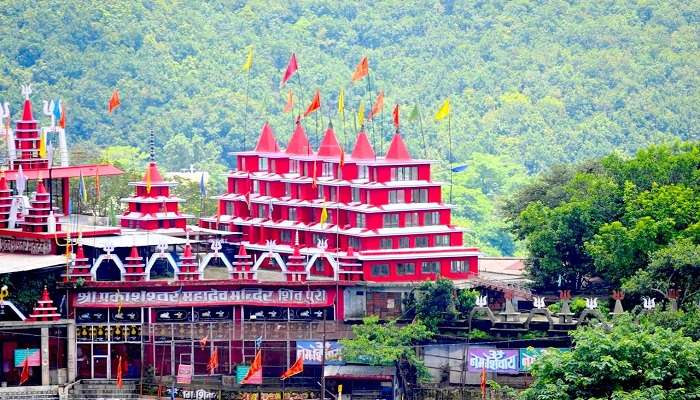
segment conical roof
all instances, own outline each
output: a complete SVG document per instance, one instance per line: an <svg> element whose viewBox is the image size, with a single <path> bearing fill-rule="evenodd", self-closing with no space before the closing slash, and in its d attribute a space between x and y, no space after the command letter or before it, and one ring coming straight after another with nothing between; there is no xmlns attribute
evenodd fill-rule
<svg viewBox="0 0 700 400"><path fill-rule="evenodd" d="M375 153L364 131L360 131L357 137L355 145L351 155L352 159L375 159L376 157Z"/></svg>
<svg viewBox="0 0 700 400"><path fill-rule="evenodd" d="M155 183L159 183L163 182L163 179L157 167L157 165L155 161L150 161L147 166L147 170L145 174L144 173L143 181L146 182L149 175L150 173L150 180L151 184Z"/></svg>
<svg viewBox="0 0 700 400"><path fill-rule="evenodd" d="M320 157L340 157L341 152L341 148L334 132L333 128L330 123L320 144L317 155Z"/></svg>
<svg viewBox="0 0 700 400"><path fill-rule="evenodd" d="M292 135L287 146L286 153L290 154L299 155L307 155L311 154L309 142L308 138L305 133L303 126L298 122L297 122L295 130Z"/></svg>
<svg viewBox="0 0 700 400"><path fill-rule="evenodd" d="M139 255L138 250L136 246L132 246L131 249L130 254L130 258L137 259L137 258L141 258Z"/></svg>
<svg viewBox="0 0 700 400"><path fill-rule="evenodd" d="M275 136L270 125L266 121L261 130L255 150L257 152L272 153L279 152L280 149Z"/></svg>
<svg viewBox="0 0 700 400"><path fill-rule="evenodd" d="M25 99L23 107L22 121L29 122L34 122L34 120L32 110L32 104L30 100L29 99Z"/></svg>
<svg viewBox="0 0 700 400"><path fill-rule="evenodd" d="M46 194L47 192L47 191L44 184L42 179L39 179L38 182L36 192L38 194Z"/></svg>
<svg viewBox="0 0 700 400"><path fill-rule="evenodd" d="M390 160L411 160L410 154L405 143L398 132L394 136L387 152L385 159Z"/></svg>

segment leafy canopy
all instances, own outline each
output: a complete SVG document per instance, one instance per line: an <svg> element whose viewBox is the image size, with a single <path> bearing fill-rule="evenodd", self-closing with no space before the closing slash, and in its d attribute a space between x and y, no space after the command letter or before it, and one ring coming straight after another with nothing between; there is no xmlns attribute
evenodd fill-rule
<svg viewBox="0 0 700 400"><path fill-rule="evenodd" d="M523 400L623 399L627 400L638 399L683 400L700 398L700 342L694 341L679 331L647 323L637 324L628 317L617 319L610 332L598 327L584 327L572 332L574 347L570 352L550 352L534 363L531 371L534 379L533 384L520 395Z"/></svg>

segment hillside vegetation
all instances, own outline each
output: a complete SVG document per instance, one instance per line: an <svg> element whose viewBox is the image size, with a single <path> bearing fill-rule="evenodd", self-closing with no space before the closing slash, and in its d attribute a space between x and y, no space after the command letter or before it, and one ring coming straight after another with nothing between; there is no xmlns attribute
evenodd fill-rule
<svg viewBox="0 0 700 400"><path fill-rule="evenodd" d="M182 1L4 0L0 12L0 99L12 101L16 115L21 83L33 82L35 99L62 98L66 106L71 140L89 143L80 149L118 145L145 148L149 130L155 132L161 165L172 170L194 166L220 172L233 164L229 152L249 148L264 120L269 120L282 141L291 135L293 116L282 113L286 91L278 89L281 76L292 51L298 55L299 73L288 85L306 107L316 87L322 91L322 118L304 121L312 140L331 118L342 141L350 144L356 131L353 116L362 98L371 107L366 80L351 86L349 76L362 55L369 56L372 97L378 89L385 91L387 108L381 118L368 126L379 151L385 151L392 132L389 107L398 101L403 108L403 132L414 155L436 158L444 180L448 157L447 122L434 123L432 115L446 96L452 101L453 163L470 165L468 171L454 176L453 200L459 222L469 227L468 241L494 253L512 254L518 249L495 210L498 200L548 166L600 156L614 150L629 154L646 145L676 138L697 138L700 130L700 6L694 1L384 1L380 2L280 1ZM346 89L347 118L345 124L336 117L336 97L341 86ZM121 91L122 106L109 116L105 105L114 87ZM242 70L249 44L254 46L254 60L249 82ZM420 106L421 120L408 123L405 117L416 103ZM96 157L93 150L84 150L84 158Z"/></svg>

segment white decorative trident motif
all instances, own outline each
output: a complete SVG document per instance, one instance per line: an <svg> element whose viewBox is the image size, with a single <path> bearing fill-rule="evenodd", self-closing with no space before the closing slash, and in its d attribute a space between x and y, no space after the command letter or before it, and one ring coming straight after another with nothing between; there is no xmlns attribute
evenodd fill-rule
<svg viewBox="0 0 700 400"><path fill-rule="evenodd" d="M266 240L266 245L268 249L268 253L271 255L273 252L273 248L274 248L276 244L276 240Z"/></svg>
<svg viewBox="0 0 700 400"><path fill-rule="evenodd" d="M597 308L598 299L596 298L586 298L586 308L592 310Z"/></svg>
<svg viewBox="0 0 700 400"><path fill-rule="evenodd" d="M213 239L211 246L211 250L215 253L213 254L218 254L219 252L222 248L222 242L220 239L216 239L214 241Z"/></svg>
<svg viewBox="0 0 700 400"><path fill-rule="evenodd" d="M475 304L480 307L486 307L488 303L488 297L485 295L481 296L478 296Z"/></svg>
<svg viewBox="0 0 700 400"><path fill-rule="evenodd" d="M540 309L545 308L545 297L541 297L535 296L533 298L534 302L533 300L534 307Z"/></svg>
<svg viewBox="0 0 700 400"><path fill-rule="evenodd" d="M164 258L165 256L165 252L168 248L168 247L167 243L159 243L159 244L155 246L159 253L158 256L160 258Z"/></svg>
<svg viewBox="0 0 700 400"><path fill-rule="evenodd" d="M317 242L317 248L318 248L324 252L328 247L328 239L319 239Z"/></svg>
<svg viewBox="0 0 700 400"><path fill-rule="evenodd" d="M27 101L29 98L29 97L32 93L31 85L29 84L25 84L27 85L21 85L21 91Z"/></svg>
<svg viewBox="0 0 700 400"><path fill-rule="evenodd" d="M114 247L112 243L107 243L103 249L106 253L107 258L111 258L112 256L112 252L114 251Z"/></svg>
<svg viewBox="0 0 700 400"><path fill-rule="evenodd" d="M651 297L645 297L642 297L643 303L643 308L646 310L653 310L655 307L655 298Z"/></svg>

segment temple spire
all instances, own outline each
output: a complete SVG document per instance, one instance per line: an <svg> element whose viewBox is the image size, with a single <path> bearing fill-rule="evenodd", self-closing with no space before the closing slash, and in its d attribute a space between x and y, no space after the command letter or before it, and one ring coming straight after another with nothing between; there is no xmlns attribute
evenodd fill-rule
<svg viewBox="0 0 700 400"><path fill-rule="evenodd" d="M150 129L149 138L149 161L151 162L155 162L155 141L154 136L153 129Z"/></svg>

